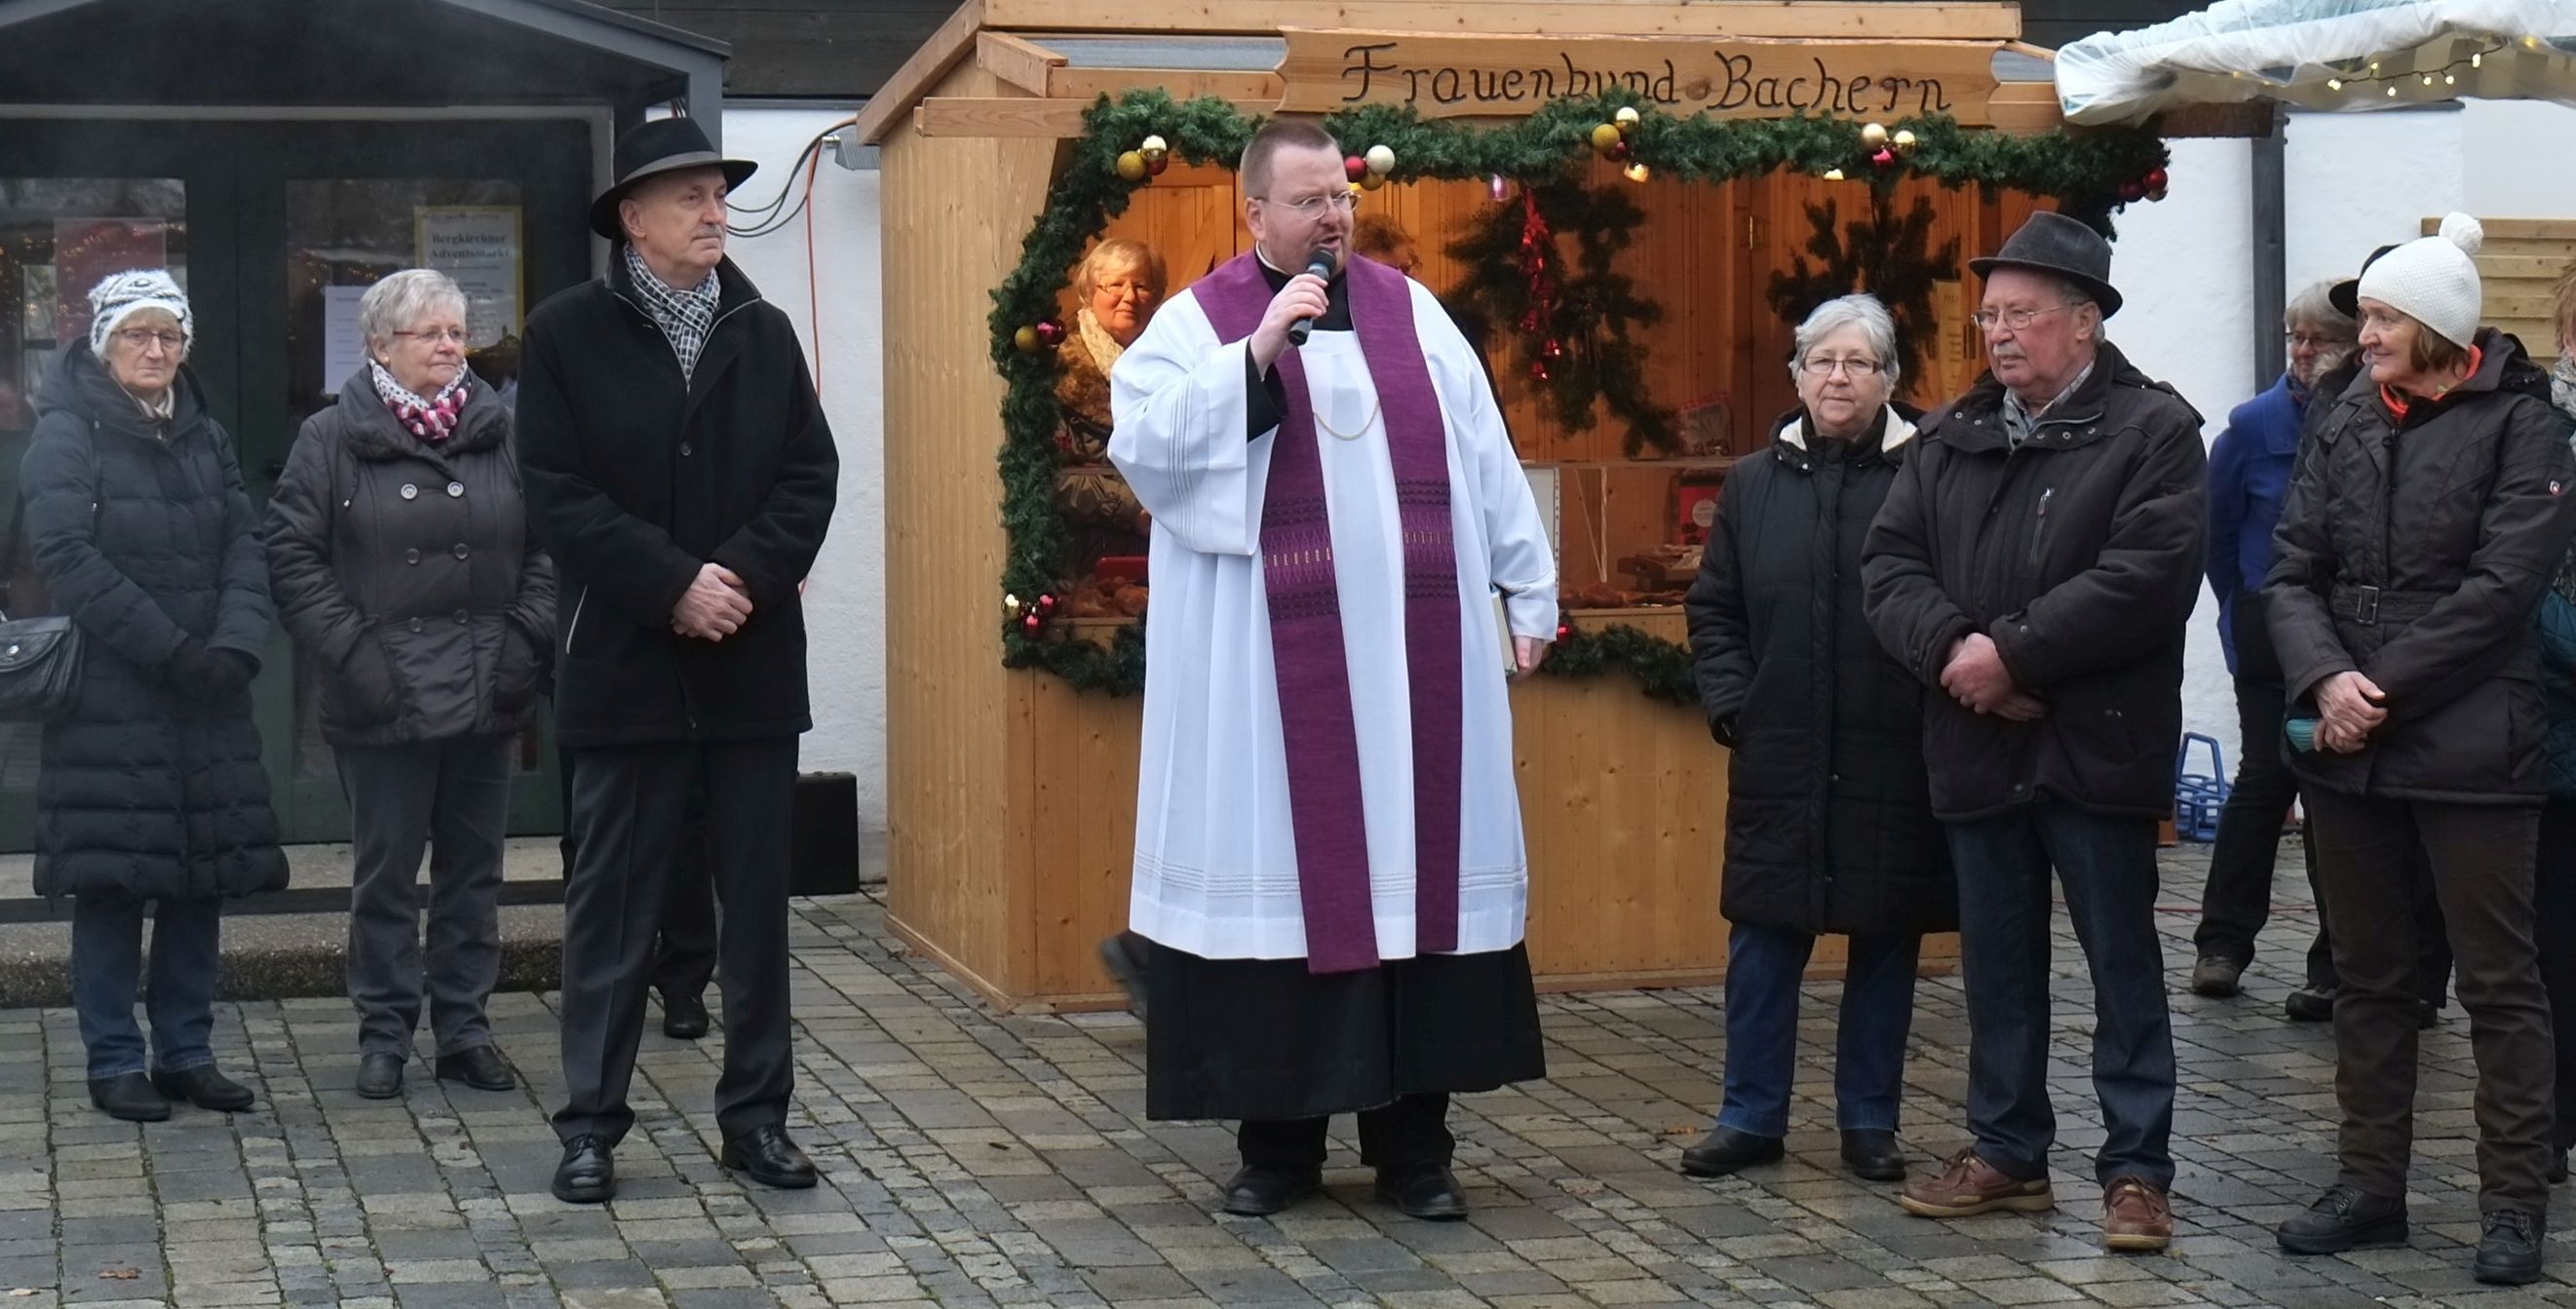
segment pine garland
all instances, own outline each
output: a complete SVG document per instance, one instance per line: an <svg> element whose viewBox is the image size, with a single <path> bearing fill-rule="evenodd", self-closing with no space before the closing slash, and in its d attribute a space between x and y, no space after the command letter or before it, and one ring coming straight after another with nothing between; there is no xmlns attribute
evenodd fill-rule
<svg viewBox="0 0 2576 1309"><path fill-rule="evenodd" d="M1872 169L1858 122L1824 118L1746 119L1678 118L1624 90L1603 97L1558 100L1519 120L1488 128L1420 119L1408 106L1368 105L1327 116L1323 124L1354 153L1382 143L1396 154L1392 181L1506 179L1527 187L1568 181L1593 153L1589 133L1626 105L1641 115L1629 141L1632 158L1665 180L1714 183L1788 168L1819 174L1839 168L1884 190L1904 176L2053 197L2061 210L2108 234L2123 191L2168 162L2164 146L2150 130L2119 127L2027 136L1964 128L1945 116L1886 123L1913 131L1918 146L1889 169ZM1068 537L1055 500L1055 352L1023 350L1015 341L1021 329L1056 318L1061 293L1090 243L1150 180L1129 182L1117 173L1118 157L1158 134L1180 162L1232 167L1260 121L1215 96L1179 102L1158 89L1096 101L1024 243L1020 263L992 293L991 358L1004 379L1001 518L1008 539L1001 592L1022 598L1052 594L1061 583ZM1025 624L1025 613L998 606L1006 666L1045 669L1079 688L1126 695L1142 688L1142 625L1125 626L1107 647ZM1581 676L1624 665L1659 699L1692 700L1687 650L1631 627L1573 634L1544 665L1559 675Z"/></svg>

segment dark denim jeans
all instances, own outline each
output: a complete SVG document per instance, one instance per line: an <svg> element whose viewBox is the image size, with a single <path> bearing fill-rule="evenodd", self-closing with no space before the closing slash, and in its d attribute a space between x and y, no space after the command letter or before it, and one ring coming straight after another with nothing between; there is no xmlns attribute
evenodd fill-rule
<svg viewBox="0 0 2576 1309"><path fill-rule="evenodd" d="M1797 1052L1797 1026L1802 977L1815 940L1811 934L1784 927L1737 923L1732 927L1725 985L1726 1049L1723 1102L1715 1122L1721 1127L1771 1139L1786 1137ZM1893 1130L1897 1127L1906 1040L1910 1028L1920 936L1852 936L1836 1038L1835 1086L1838 1128Z"/></svg>
<svg viewBox="0 0 2576 1309"><path fill-rule="evenodd" d="M2169 1144L2175 1097L2176 1067L2154 909L2158 888L2153 819L2098 815L2050 799L2007 814L1948 826L1961 902L1961 956L1970 1026L1969 1122L1978 1156L2007 1175L2028 1180L2045 1176L2056 1127L2046 1079L2051 1023L2051 871L2057 874L2079 943L2086 954L2095 996L2093 1079L2107 1130L2095 1163L2099 1181L2135 1177L2164 1189L2174 1176Z"/></svg>
<svg viewBox="0 0 2576 1309"><path fill-rule="evenodd" d="M165 899L152 903L153 930L145 1004L151 1027L151 1058L133 1009L144 967L142 936L147 901L95 894L75 897L72 920L71 977L78 1022L87 1055L87 1077L95 1080L151 1070L180 1071L213 1063L211 1006L219 965L221 907L218 902Z"/></svg>

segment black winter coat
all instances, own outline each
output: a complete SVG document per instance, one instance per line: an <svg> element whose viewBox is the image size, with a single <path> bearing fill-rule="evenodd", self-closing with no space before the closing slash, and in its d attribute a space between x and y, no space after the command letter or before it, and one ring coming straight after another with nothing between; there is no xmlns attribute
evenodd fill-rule
<svg viewBox="0 0 2576 1309"><path fill-rule="evenodd" d="M1947 821L1986 817L2048 796L2099 813L2155 817L2171 812L2186 624L2199 595L2206 534L2205 454L2198 415L2170 387L2147 378L2105 342L2088 377L2045 416L2018 450L2010 448L2001 418L2005 390L1991 375L1928 419L1869 538L1864 568L1870 622L1885 646L1926 684L1925 741L1934 810ZM1952 645L1977 631L1992 639L2016 685L2047 702L2046 716L2028 724L1973 712L1939 688Z"/></svg>
<svg viewBox="0 0 2576 1309"><path fill-rule="evenodd" d="M1957 897L1943 834L1931 811L1921 740L1923 686L1881 648L1863 616L1861 562L1865 534L1889 491L1913 428L1910 414L1883 412L1879 424L1859 443L1810 443L1802 411L1788 415L1769 450L1731 469L1687 605L1698 688L1714 734L1732 749L1722 907L1726 920L1820 933L1911 934L1957 927Z"/></svg>
<svg viewBox="0 0 2576 1309"><path fill-rule="evenodd" d="M611 256L608 277L558 293L528 317L517 409L519 451L531 522L561 579L555 714L561 743L574 749L651 742L794 736L810 727L805 630L798 591L822 545L837 495L838 457L792 325L728 260L720 266L721 298L714 331L685 383L672 347L635 295L622 253ZM674 634L672 612L703 564L712 560L747 583L754 613L738 633L713 643Z"/></svg>
<svg viewBox="0 0 2576 1309"><path fill-rule="evenodd" d="M433 446L415 437L387 410L364 366L342 388L336 404L307 418L268 506L267 526L272 588L283 624L322 669L324 735L335 744L375 746L517 733L530 713L553 637L555 603L551 568L528 531L506 406L478 378L453 433Z"/></svg>
<svg viewBox="0 0 2576 1309"><path fill-rule="evenodd" d="M2514 339L2489 329L2478 333L2478 370L2440 402L2416 401L2396 420L2366 373L2344 390L2308 434L2286 503L2266 588L2268 618L2297 717L2313 715L2315 686L2334 673L2358 669L2385 693L2388 717L2358 754L2296 753L2290 759L2302 781L2340 793L2473 804L2532 805L2546 795L2542 742L2546 729L2532 612L2576 530L2576 456L2569 453L2569 420L2549 403L2548 381Z"/></svg>
<svg viewBox="0 0 2576 1309"><path fill-rule="evenodd" d="M29 548L56 612L73 618L85 636L82 692L72 715L44 727L33 881L39 894L206 900L283 888L288 880L248 691L213 697L177 676L172 662L189 640L245 658L255 668L268 645L272 620L263 548L232 441L208 413L194 376L182 369L165 442L83 343L67 349L41 391L39 419L21 473Z"/></svg>

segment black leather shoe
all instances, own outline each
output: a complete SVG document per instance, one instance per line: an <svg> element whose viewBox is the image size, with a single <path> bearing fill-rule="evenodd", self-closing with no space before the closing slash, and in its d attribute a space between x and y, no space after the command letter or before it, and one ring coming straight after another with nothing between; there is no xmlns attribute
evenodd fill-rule
<svg viewBox="0 0 2576 1309"><path fill-rule="evenodd" d="M1697 1143L1683 1150L1680 1171L1689 1176L1706 1178L1727 1176L1747 1167L1777 1162L1785 1157L1784 1143L1780 1138L1764 1137L1720 1126Z"/></svg>
<svg viewBox="0 0 2576 1309"><path fill-rule="evenodd" d="M1841 1158L1857 1177L1874 1181L1903 1181L1908 1173L1907 1160L1893 1131L1880 1129L1844 1129L1841 1133Z"/></svg>
<svg viewBox="0 0 2576 1309"><path fill-rule="evenodd" d="M2418 1000L2419 1018L2419 1030L2430 1030L2438 1027L2442 1020L2443 1007L2436 1002Z"/></svg>
<svg viewBox="0 0 2576 1309"><path fill-rule="evenodd" d="M663 999L664 1017L662 1030L667 1037L684 1040L694 1040L704 1037L710 1029L711 1021L709 1012L701 996L694 995L676 996L665 995Z"/></svg>
<svg viewBox="0 0 2576 1309"><path fill-rule="evenodd" d="M2241 993L2241 977L2246 964L2223 954L2210 953L2199 957L2191 974L2190 983L2192 991L2198 995L2215 998L2232 998Z"/></svg>
<svg viewBox="0 0 2576 1309"><path fill-rule="evenodd" d="M440 1056L436 1059L434 1075L440 1081L459 1081L472 1088L489 1091L507 1091L517 1086L515 1075L493 1046L486 1044Z"/></svg>
<svg viewBox="0 0 2576 1309"><path fill-rule="evenodd" d="M1445 1164L1428 1164L1422 1167L1392 1171L1382 1168L1377 1171L1377 1198L1395 1206L1408 1218L1418 1218L1437 1223L1453 1223L1467 1216L1467 1193L1458 1187L1458 1179Z"/></svg>
<svg viewBox="0 0 2576 1309"><path fill-rule="evenodd" d="M1283 1212L1300 1200L1320 1191L1320 1171L1316 1169L1291 1170L1247 1164L1227 1184L1223 1206L1223 1212L1243 1216L1267 1216Z"/></svg>
<svg viewBox="0 0 2576 1309"><path fill-rule="evenodd" d="M2552 1162L2546 1174L2546 1180L2553 1185L2566 1183L2570 1177L2569 1152L2563 1149L2554 1152Z"/></svg>
<svg viewBox="0 0 2576 1309"><path fill-rule="evenodd" d="M564 1146L563 1155L551 1183L552 1194L566 1203L583 1204L605 1203L613 1197L615 1190L613 1159L610 1147L594 1136L585 1135L574 1138Z"/></svg>
<svg viewBox="0 0 2576 1309"><path fill-rule="evenodd" d="M137 1122L165 1121L171 1115L171 1105L144 1074L138 1072L88 1081L90 1096L94 1106L116 1119Z"/></svg>
<svg viewBox="0 0 2576 1309"><path fill-rule="evenodd" d="M2308 986L2290 993L2284 1003L2285 1017L2294 1022L2326 1022L2332 1019L2338 988L2330 986Z"/></svg>
<svg viewBox="0 0 2576 1309"><path fill-rule="evenodd" d="M2539 1280L2543 1269L2542 1244L2547 1226L2542 1215L2520 1210L2498 1210L2484 1216L2483 1236L2474 1256L2473 1275L2478 1282L2501 1285L2525 1285Z"/></svg>
<svg viewBox="0 0 2576 1309"><path fill-rule="evenodd" d="M210 1111L231 1112L250 1108L256 1099L253 1091L224 1076L211 1063L184 1070L156 1072L150 1077L153 1088L172 1101L185 1101Z"/></svg>
<svg viewBox="0 0 2576 1309"><path fill-rule="evenodd" d="M810 1160L792 1141L783 1127L773 1125L760 1127L724 1143L718 1160L723 1167L740 1173L765 1186L777 1189L806 1189L817 1185L817 1173Z"/></svg>
<svg viewBox="0 0 2576 1309"><path fill-rule="evenodd" d="M387 1053L363 1054L355 1082L355 1089L360 1096L372 1099L389 1099L398 1097L403 1093L404 1061L400 1056Z"/></svg>
<svg viewBox="0 0 2576 1309"><path fill-rule="evenodd" d="M2409 1233L2404 1198L2370 1196L2348 1185L2331 1186L2308 1210L2285 1221L2276 1231L2277 1244L2287 1253L2307 1255L2338 1253L2355 1249L2405 1245Z"/></svg>

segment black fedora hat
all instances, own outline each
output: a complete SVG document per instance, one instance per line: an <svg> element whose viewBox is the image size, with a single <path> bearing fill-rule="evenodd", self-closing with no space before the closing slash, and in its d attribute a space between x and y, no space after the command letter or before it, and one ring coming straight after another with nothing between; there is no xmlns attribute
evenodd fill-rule
<svg viewBox="0 0 2576 1309"><path fill-rule="evenodd" d="M2348 318L2359 318L2358 289L2360 278L2356 277L2336 282L2328 291L2328 300L2337 311ZM2372 264L2398 247L2393 244L2379 246L2363 262L2361 272L2365 273Z"/></svg>
<svg viewBox="0 0 2576 1309"><path fill-rule="evenodd" d="M756 162L722 158L693 119L673 117L647 122L626 133L615 145L613 160L615 182L597 197L590 208L590 223L595 233L614 241L624 237L617 206L635 184L661 173L712 166L722 168L728 188L737 187L757 170Z"/></svg>
<svg viewBox="0 0 2576 1309"><path fill-rule="evenodd" d="M1969 268L1982 278L1999 268L2022 268L2058 276L2081 285L2096 301L2104 318L2116 313L2123 300L2109 280L2111 250L2107 240L2087 224L2060 213L2044 210L2033 213L2029 220L2007 239L1996 255L1970 260Z"/></svg>

